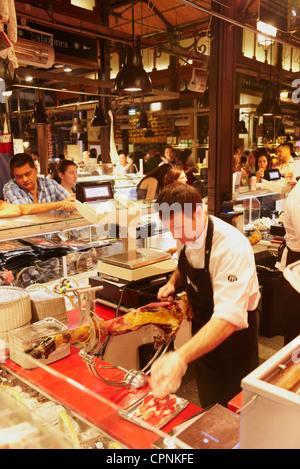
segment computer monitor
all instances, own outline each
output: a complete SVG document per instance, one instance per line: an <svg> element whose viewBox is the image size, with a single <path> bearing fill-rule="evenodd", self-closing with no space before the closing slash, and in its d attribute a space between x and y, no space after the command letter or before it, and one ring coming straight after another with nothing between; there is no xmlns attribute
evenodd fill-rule
<svg viewBox="0 0 300 469"><path fill-rule="evenodd" d="M113 193L111 183L107 181L108 182L103 182L98 184L96 183L80 183L76 184L76 197L79 201L84 202L88 202L103 201L113 199Z"/></svg>
<svg viewBox="0 0 300 469"><path fill-rule="evenodd" d="M269 169L271 170L266 170L264 173L264 179L269 180L267 181L272 181L279 180L281 177L278 169Z"/></svg>

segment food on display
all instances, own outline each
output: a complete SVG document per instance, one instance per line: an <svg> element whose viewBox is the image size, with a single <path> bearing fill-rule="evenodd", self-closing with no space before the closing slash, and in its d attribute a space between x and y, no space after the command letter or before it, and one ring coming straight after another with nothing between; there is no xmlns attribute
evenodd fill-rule
<svg viewBox="0 0 300 469"><path fill-rule="evenodd" d="M267 217L263 217L256 220L252 223L248 223L248 224L244 226L244 231L247 232L257 230L261 231L265 231L269 230L272 223L272 221L271 219Z"/></svg>
<svg viewBox="0 0 300 469"><path fill-rule="evenodd" d="M259 230L255 230L253 234L248 238L249 241L252 246L258 243L262 238L261 234Z"/></svg>
<svg viewBox="0 0 300 469"><path fill-rule="evenodd" d="M121 335L138 329L143 326L151 324L156 326L161 331L161 335L154 339L154 346L157 348L170 340L174 340L177 332L183 319L191 320L193 315L191 307L186 297L182 296L180 299L172 302L166 302L152 303L141 307L134 311L107 321L98 322L96 329L96 337L99 343L104 343L109 336ZM67 343L74 344L87 342L90 337L90 325L84 325L72 330L68 330L58 334L47 337L40 341L38 341L25 351L33 357L37 359L46 358L62 344Z"/></svg>
<svg viewBox="0 0 300 469"><path fill-rule="evenodd" d="M62 405L51 400L43 394L32 388L17 377L11 374L1 364L0 369L0 449L12 448L15 449L30 449L43 447L40 436L39 425L42 424L43 428L47 429L59 440L63 436L71 447L86 449L110 449L114 448L123 449L121 445L102 431L82 420L76 415L72 413ZM26 408L30 413L30 421L26 422L16 422L15 415L18 407L17 403L22 403L22 408ZM20 402L13 404L13 420L8 411L6 402L2 403L2 394Z"/></svg>
<svg viewBox="0 0 300 469"><path fill-rule="evenodd" d="M143 427L145 423L152 426L152 427L161 428L165 425L181 412L188 404L187 400L172 394L161 398L155 398L151 392L143 397L126 409L119 411L119 415L123 418L136 424Z"/></svg>

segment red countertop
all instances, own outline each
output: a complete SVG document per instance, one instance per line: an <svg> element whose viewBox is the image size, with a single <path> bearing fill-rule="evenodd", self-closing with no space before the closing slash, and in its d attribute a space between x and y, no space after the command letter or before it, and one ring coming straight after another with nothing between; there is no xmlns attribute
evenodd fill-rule
<svg viewBox="0 0 300 469"><path fill-rule="evenodd" d="M75 383L70 383L66 380L60 379L41 368L26 370L9 359L5 364L9 369L35 387L48 395L101 429L127 447L139 449L150 449L153 442L158 439L159 435L139 427L132 423L125 420L119 416L118 410L126 408L138 399L150 391L150 386L146 386L137 390L132 388L118 387L106 384L90 373L86 365L80 356L78 347L71 346L71 352L69 356L47 366ZM162 428L163 432L167 433L172 429L201 410L197 405L190 404L174 419ZM101 370L101 376L111 380L120 379L122 371L118 370ZM109 319L114 316L114 312L108 308L97 306L96 313L104 319ZM69 328L77 327L79 316L77 310L68 311L69 323ZM97 358L96 365L108 364ZM96 399L92 393L103 398L103 401ZM88 394L82 387L93 392ZM110 405L105 402L108 401L114 405Z"/></svg>

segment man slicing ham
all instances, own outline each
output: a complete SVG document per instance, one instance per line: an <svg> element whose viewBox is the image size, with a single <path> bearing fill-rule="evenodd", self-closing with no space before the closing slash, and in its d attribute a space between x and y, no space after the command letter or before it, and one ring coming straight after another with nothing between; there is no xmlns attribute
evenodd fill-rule
<svg viewBox="0 0 300 469"><path fill-rule="evenodd" d="M260 296L253 251L248 239L234 227L213 216L209 216L203 209L201 196L195 188L177 183L166 187L159 196L156 202L162 223L171 231L173 237L177 240L180 253L178 257L178 265L168 282L158 291L158 300L171 301L177 288L183 285L187 292L188 299L192 307L194 316L192 322L192 338L176 350L162 356L152 364L150 383L154 396L159 397L178 390L189 363L195 362L195 367L199 396L202 408L218 403L226 407L228 401L241 391L240 385L241 379L258 366L257 316L256 311Z"/></svg>

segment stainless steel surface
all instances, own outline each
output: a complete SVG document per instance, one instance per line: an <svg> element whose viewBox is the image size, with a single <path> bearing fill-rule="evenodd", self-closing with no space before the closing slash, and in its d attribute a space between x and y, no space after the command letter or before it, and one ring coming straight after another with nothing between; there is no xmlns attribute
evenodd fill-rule
<svg viewBox="0 0 300 469"><path fill-rule="evenodd" d="M112 255L100 257L101 261L109 264L116 265L130 269L133 269L152 264L163 260L170 259L172 255L161 252L153 250L139 249L135 251L128 251Z"/></svg>

